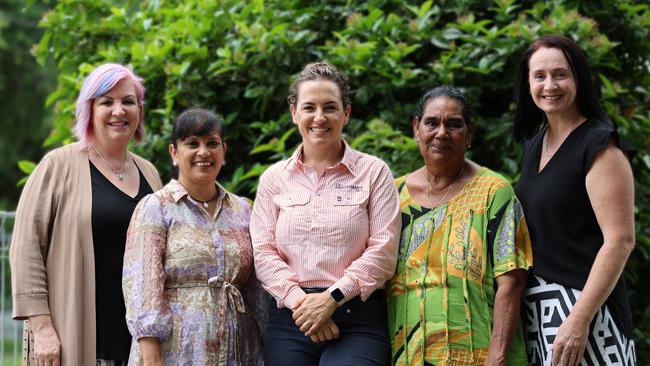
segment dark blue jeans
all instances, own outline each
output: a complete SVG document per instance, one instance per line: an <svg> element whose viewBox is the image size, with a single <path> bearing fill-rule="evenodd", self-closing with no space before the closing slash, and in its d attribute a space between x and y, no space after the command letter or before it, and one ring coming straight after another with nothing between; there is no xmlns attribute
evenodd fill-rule
<svg viewBox="0 0 650 366"><path fill-rule="evenodd" d="M332 318L339 328L341 336L335 340L318 343L314 343L299 330L292 318L292 313L289 309L283 308L274 310L267 325L264 342L264 354L266 365L270 366L283 365L297 366L322 365L378 366L390 364L390 343L387 330L386 309L383 297L383 291L376 292L365 302L361 301L359 297L354 298L337 309Z"/></svg>

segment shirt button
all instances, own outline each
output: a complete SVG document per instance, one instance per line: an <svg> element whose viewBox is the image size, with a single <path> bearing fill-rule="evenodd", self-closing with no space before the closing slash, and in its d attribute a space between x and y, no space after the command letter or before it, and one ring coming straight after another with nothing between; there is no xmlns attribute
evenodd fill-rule
<svg viewBox="0 0 650 366"><path fill-rule="evenodd" d="M351 312L350 308L349 310L348 308L346 311L347 314L350 314Z"/></svg>

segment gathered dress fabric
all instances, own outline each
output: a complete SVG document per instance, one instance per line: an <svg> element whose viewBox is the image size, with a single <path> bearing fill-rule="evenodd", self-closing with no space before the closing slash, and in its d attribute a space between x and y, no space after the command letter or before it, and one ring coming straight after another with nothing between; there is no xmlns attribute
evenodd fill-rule
<svg viewBox="0 0 650 366"><path fill-rule="evenodd" d="M127 324L133 337L129 365L143 365L138 339L145 337L155 337L159 339L164 365L263 365L260 332L268 300L255 278L249 228L251 204L246 199L236 196L218 185L219 195L214 215L210 216L200 203L192 199L178 181L173 180L161 190L144 198L136 208L128 231L123 274L123 288L127 312Z"/></svg>
<svg viewBox="0 0 650 366"><path fill-rule="evenodd" d="M97 362L96 293L95 282L95 262L92 221L93 198L88 150L83 148L80 143L75 143L50 151L37 166L26 183L18 205L10 252L10 260L12 272L13 318L25 320L24 329L23 365L31 365L33 353L33 335L30 322L26 320L30 315L50 314L61 343L61 365L93 365ZM158 173L153 165L135 154L129 153L150 187L159 190L162 186Z"/></svg>
<svg viewBox="0 0 650 366"><path fill-rule="evenodd" d="M405 175L395 180L399 193L402 224L397 270L390 283L388 301L388 322L393 356L392 363L398 365L483 365L488 355L493 318L493 309L496 287L495 277L516 269L528 269L532 264L532 250L526 223L521 206L507 180L487 168L481 167L456 196L444 204L432 209L423 207L415 202L408 190ZM526 357L522 327L518 326L508 352L508 365L526 365Z"/></svg>
<svg viewBox="0 0 650 366"><path fill-rule="evenodd" d="M546 126L524 144L521 178L516 187L516 192L522 203L529 225L535 262L524 297L523 310L526 326L527 347L531 365L550 365L552 357L551 348L559 327L567 317L579 297L589 275L593 263L603 243L603 235L590 202L585 183L586 177L598 153L607 147L612 139L622 151L627 152L613 127L605 121L587 120L571 132L543 169L539 172L539 165ZM632 321L624 280L621 276L609 297L591 322L588 340L581 365L636 365L635 347L632 338Z"/></svg>

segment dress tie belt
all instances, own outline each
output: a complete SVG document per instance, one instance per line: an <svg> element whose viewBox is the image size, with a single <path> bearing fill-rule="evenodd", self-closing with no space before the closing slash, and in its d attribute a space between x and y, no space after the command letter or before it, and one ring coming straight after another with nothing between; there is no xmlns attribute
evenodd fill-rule
<svg viewBox="0 0 650 366"><path fill-rule="evenodd" d="M242 294L237 287L229 282L225 281L222 277L216 276L208 279L208 286L212 288L218 288L223 287L224 291L225 291L229 306L241 313L245 313L245 306Z"/></svg>
<svg viewBox="0 0 650 366"><path fill-rule="evenodd" d="M245 313L245 303L242 295L237 287L219 276L215 276L208 279L207 283L203 281L190 281L181 283L165 284L165 289L174 288L189 288L208 287L216 303L219 290L223 291L227 304L225 311L218 309L214 309L217 313L217 323L226 325L217 330L217 339L219 343L222 340L226 340L226 344L230 343L226 348L233 348L235 360L229 360L230 352L227 351L219 353L218 365L226 365L232 363L241 364L240 356L239 333L238 316L233 316L229 317L234 331L232 337L228 342L225 331L227 327L226 323L228 319L226 315L227 312L234 310L240 313Z"/></svg>
<svg viewBox="0 0 650 366"><path fill-rule="evenodd" d="M229 306L241 313L245 313L245 305L243 296L237 287L219 276L215 276L208 279L207 283L203 281L190 281L179 283L165 283L165 289L182 288L187 288L208 287L215 290L221 288L224 290Z"/></svg>

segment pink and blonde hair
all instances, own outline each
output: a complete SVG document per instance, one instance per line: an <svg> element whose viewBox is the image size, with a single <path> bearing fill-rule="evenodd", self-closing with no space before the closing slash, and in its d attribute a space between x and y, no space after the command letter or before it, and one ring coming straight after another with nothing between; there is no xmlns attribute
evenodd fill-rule
<svg viewBox="0 0 650 366"><path fill-rule="evenodd" d="M142 78L134 74L132 70L125 66L118 64L107 63L98 67L86 77L83 84L76 102L76 111L75 109L76 123L74 129L75 134L85 149L94 141L93 127L91 122L92 116L92 105L94 100L110 91L117 83L124 79L130 80L134 85L139 106L144 105L144 87L142 84ZM141 141L144 135L144 122L142 117L141 117L136 128L135 135L136 141Z"/></svg>

